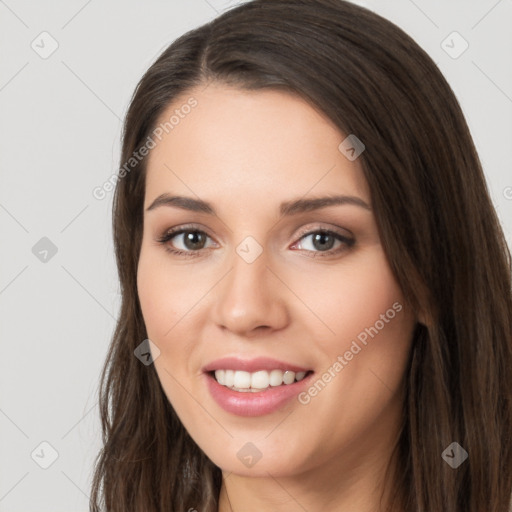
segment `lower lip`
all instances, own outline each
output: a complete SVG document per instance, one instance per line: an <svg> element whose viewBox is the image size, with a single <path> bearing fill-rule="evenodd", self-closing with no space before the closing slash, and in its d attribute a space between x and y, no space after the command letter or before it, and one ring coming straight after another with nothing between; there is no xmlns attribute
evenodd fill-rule
<svg viewBox="0 0 512 512"><path fill-rule="evenodd" d="M292 399L297 396L307 383L313 374L311 373L300 381L275 387L270 387L264 390L257 392L238 392L230 389L218 383L214 377L209 374L205 374L209 391L216 403L227 412L240 416L262 416L276 411L282 407Z"/></svg>

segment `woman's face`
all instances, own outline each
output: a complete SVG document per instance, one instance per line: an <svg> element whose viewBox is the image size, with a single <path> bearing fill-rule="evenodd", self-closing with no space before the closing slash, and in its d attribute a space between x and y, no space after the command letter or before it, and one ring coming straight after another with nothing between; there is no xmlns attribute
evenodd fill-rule
<svg viewBox="0 0 512 512"><path fill-rule="evenodd" d="M327 467L354 467L384 459L397 435L403 403L403 381L415 320L389 267L379 239L370 194L356 152L338 149L346 136L301 98L277 91L244 91L213 83L185 94L168 108L160 121L167 122L177 109L180 113L149 154L144 209L144 231L138 271L138 290L148 337L158 349L154 364L165 393L188 432L210 459L225 471L252 476L290 476Z"/></svg>

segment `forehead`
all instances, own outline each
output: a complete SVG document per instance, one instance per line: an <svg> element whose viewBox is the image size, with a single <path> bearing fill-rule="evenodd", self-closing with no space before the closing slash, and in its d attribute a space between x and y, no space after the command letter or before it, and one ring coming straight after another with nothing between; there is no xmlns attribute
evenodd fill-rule
<svg viewBox="0 0 512 512"><path fill-rule="evenodd" d="M220 199L251 198L268 201L274 198L279 201L288 197L308 194L343 193L360 196L369 202L368 188L359 161L351 161L337 148L346 136L324 115L299 96L276 90L264 90L248 91L213 83L186 92L172 102L161 115L158 124L162 132L148 158L146 185L146 206L158 195L164 192L175 192Z"/></svg>

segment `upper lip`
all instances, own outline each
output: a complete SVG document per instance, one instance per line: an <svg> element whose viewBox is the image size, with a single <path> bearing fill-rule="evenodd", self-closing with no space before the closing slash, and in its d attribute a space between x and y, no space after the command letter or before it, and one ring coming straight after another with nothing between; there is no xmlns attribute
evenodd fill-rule
<svg viewBox="0 0 512 512"><path fill-rule="evenodd" d="M297 365L265 357L260 357L246 360L235 357L225 357L211 362L203 367L203 372L209 372L221 369L226 369L253 372L264 370L270 371L276 369L284 371L288 370L296 372L305 372L309 371L309 368L305 368Z"/></svg>

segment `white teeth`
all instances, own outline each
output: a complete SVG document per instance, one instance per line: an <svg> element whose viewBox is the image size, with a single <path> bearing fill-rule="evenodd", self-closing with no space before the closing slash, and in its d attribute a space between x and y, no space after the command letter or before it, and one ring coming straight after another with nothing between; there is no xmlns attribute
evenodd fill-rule
<svg viewBox="0 0 512 512"><path fill-rule="evenodd" d="M249 372L243 371L235 371L234 376L234 387L241 389L247 389L251 387L251 375Z"/></svg>
<svg viewBox="0 0 512 512"><path fill-rule="evenodd" d="M224 385L231 387L234 385L234 376L235 372L232 370L225 370L225 380Z"/></svg>
<svg viewBox="0 0 512 512"><path fill-rule="evenodd" d="M262 389L266 389L269 385L269 375L267 371L257 371L259 372L252 373L251 376L251 388Z"/></svg>
<svg viewBox="0 0 512 512"><path fill-rule="evenodd" d="M290 370L284 371L277 369L270 371L262 370L252 373L244 371L219 369L215 371L215 378L219 384L226 386L237 391L256 391L266 389L270 386L275 387L285 384L288 385L303 380L306 374L304 371L296 373Z"/></svg>
<svg viewBox="0 0 512 512"><path fill-rule="evenodd" d="M283 376L283 382L286 384L292 384L295 380L295 372L291 371L285 371L284 375Z"/></svg>
<svg viewBox="0 0 512 512"><path fill-rule="evenodd" d="M272 370L270 373L269 382L271 386L277 386L282 385L283 381L283 372L280 370Z"/></svg>

